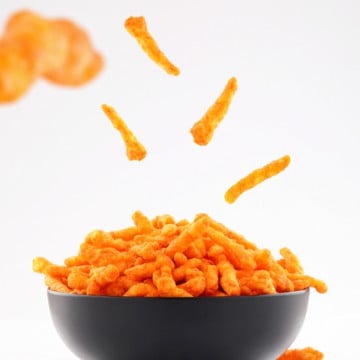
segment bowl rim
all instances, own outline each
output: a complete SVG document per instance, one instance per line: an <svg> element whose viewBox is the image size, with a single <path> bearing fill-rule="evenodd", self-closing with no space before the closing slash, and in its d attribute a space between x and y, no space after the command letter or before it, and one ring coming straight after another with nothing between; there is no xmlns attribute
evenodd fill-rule
<svg viewBox="0 0 360 360"><path fill-rule="evenodd" d="M48 287L47 294L59 297L71 298L84 299L111 299L115 300L120 299L123 301L127 301L136 299L143 301L170 301L174 300L189 301L224 301L224 299L256 299L263 298L284 297L302 295L310 293L310 288L288 292L270 294L252 295L228 296L210 296L188 297L148 297L126 296L118 296L96 295L76 294L66 293L50 290Z"/></svg>

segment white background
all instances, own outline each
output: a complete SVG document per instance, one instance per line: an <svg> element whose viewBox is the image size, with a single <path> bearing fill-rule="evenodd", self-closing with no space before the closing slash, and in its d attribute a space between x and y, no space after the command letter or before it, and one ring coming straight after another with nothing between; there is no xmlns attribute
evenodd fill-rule
<svg viewBox="0 0 360 360"><path fill-rule="evenodd" d="M49 17L64 17L73 19L90 33L96 46L106 59L106 67L96 81L77 89L57 87L39 80L22 100L10 105L0 105L0 293L0 359L70 360L75 358L61 342L52 326L47 306L46 291L42 276L32 273L31 262L39 254L59 263L67 256L75 254L78 246L88 232L96 228L110 230L130 226L132 212L139 209L150 217L169 212L177 218L192 218L197 212L206 212L262 247L269 247L275 254L283 246L288 246L300 257L307 273L326 280L330 289L325 296L312 292L307 319L293 347L313 346L323 351L329 360L358 359L360 355L359 344L359 235L360 174L359 170L360 138L359 112L360 56L360 2L356 0L190 1L76 1L72 0L50 1L0 0L0 25L2 29L10 13L27 7ZM193 144L189 130L215 99L231 76L237 76L239 88L228 114L207 148ZM145 15L150 30L160 46L181 70L180 78L169 76L148 59L123 27L124 20L131 15ZM291 154L292 162L286 171L246 193L233 205L226 204L222 196L228 187L251 170L286 154ZM99 108L105 102L114 106L148 150L148 157L140 163L127 161L122 140Z"/></svg>

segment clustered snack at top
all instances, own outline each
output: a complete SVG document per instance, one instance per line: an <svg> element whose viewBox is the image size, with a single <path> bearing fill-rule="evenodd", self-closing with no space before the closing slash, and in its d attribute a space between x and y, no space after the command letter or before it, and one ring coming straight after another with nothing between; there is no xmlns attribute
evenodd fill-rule
<svg viewBox="0 0 360 360"><path fill-rule="evenodd" d="M102 56L94 49L87 33L72 21L65 19L47 19L32 11L23 10L12 15L5 26L4 34L0 40L0 103L5 103L15 101L23 95L40 76L56 84L71 86L81 85L91 80L99 73L103 66Z"/></svg>
<svg viewBox="0 0 360 360"><path fill-rule="evenodd" d="M133 214L134 226L122 230L106 232L99 230L91 232L80 246L78 254L65 260L65 265L56 265L41 257L35 258L33 264L34 271L45 274L46 286L55 291L78 294L117 296L180 297L257 295L281 293L302 290L313 287L320 293L326 292L327 288L324 282L305 274L296 256L287 247L280 250L281 258L276 261L269 250L259 248L238 234L204 214L198 214L192 222L185 220L177 221L170 215L158 216L151 220L138 211Z"/></svg>
<svg viewBox="0 0 360 360"><path fill-rule="evenodd" d="M275 259L268 249L259 248L239 234L229 229L206 214L198 214L193 221L183 220L177 221L170 215L163 215L150 219L137 210L132 217L134 225L124 229L113 231L96 230L87 235L77 254L66 259L63 265L57 265L42 257L38 257L33 260L33 271L45 274L45 283L49 289L58 292L82 295L118 296L133 297L192 297L251 296L299 291L313 287L320 293L324 293L328 290L325 282L305 274L297 257L287 247L280 250L281 259ZM217 127L225 117L237 88L237 79L231 77L220 95L199 121L194 124L190 131L196 144L203 146L209 144ZM125 23L125 28L137 41L150 58L169 74L177 75L181 72L166 56L160 49L148 30L144 17L129 17ZM286 155L253 171L230 187L225 194L225 201L232 203L243 193L284 170L290 164L290 157ZM105 104L101 107L116 129L120 132L126 147L126 153L129 160L143 160L146 155L146 149L138 140L126 124L111 106ZM322 360L324 354L310 347L288 350L276 360Z"/></svg>

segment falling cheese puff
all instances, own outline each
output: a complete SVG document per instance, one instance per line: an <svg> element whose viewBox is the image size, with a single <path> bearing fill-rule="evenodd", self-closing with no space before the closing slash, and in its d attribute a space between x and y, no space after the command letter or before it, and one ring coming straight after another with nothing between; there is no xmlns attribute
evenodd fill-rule
<svg viewBox="0 0 360 360"><path fill-rule="evenodd" d="M237 198L244 192L254 187L259 184L265 180L270 178L276 175L285 169L289 165L290 161L290 157L287 155L283 156L283 157L273 161L266 165L253 171L245 177L240 180L229 188L225 194L225 199L229 204L234 203Z"/></svg>
<svg viewBox="0 0 360 360"><path fill-rule="evenodd" d="M180 74L180 70L174 65L160 49L156 42L149 32L147 28L146 21L144 17L140 16L141 17L129 17L125 22L125 27L129 34L133 36L137 41L145 53L157 64L165 70L168 74L176 76Z"/></svg>
<svg viewBox="0 0 360 360"><path fill-rule="evenodd" d="M234 76L228 80L228 81L223 91L212 106L208 109L204 116L197 122L193 126L190 131L193 137L194 142L199 145L207 145L212 138L215 130L224 118L230 106L233 97L237 90L237 80Z"/></svg>
<svg viewBox="0 0 360 360"><path fill-rule="evenodd" d="M32 11L22 10L13 14L6 23L3 36L0 40L0 103L7 103L15 101L25 94L39 77L43 77L52 82L58 84L70 86L82 85L91 80L102 70L103 60L100 54L95 51L86 32L74 23L63 19L47 19Z"/></svg>
<svg viewBox="0 0 360 360"><path fill-rule="evenodd" d="M73 22L65 19L56 19L52 21L52 25L57 35L58 42L62 43L65 49L63 62L62 66L53 67L44 72L43 75L47 80L60 85L73 86L80 86L90 81L102 70L104 63L102 56L93 48L90 38L86 32Z"/></svg>
<svg viewBox="0 0 360 360"><path fill-rule="evenodd" d="M135 136L127 126L126 124L117 113L114 108L108 105L102 104L102 109L107 116L110 120L115 128L119 131L125 143L127 156L129 160L137 160L139 161L145 158L147 152L143 145L139 142Z"/></svg>
<svg viewBox="0 0 360 360"><path fill-rule="evenodd" d="M41 75L47 71L63 67L68 49L67 43L62 35L54 26L53 21L45 18L36 13L27 10L23 10L15 13L10 17L5 27L5 38L14 43L21 44L26 50L26 57L36 65L37 75Z"/></svg>
<svg viewBox="0 0 360 360"><path fill-rule="evenodd" d="M36 65L33 60L28 58L26 49L20 44L12 42L7 39L0 39L0 103L7 103L15 101L24 96L36 79L37 77Z"/></svg>

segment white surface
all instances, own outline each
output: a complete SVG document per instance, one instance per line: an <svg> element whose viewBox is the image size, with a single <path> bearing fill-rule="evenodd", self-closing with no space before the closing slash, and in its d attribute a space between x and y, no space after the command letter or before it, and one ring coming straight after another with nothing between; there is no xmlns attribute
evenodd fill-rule
<svg viewBox="0 0 360 360"><path fill-rule="evenodd" d="M355 0L321 1L159 1L117 1L89 2L64 0L60 2L0 0L0 27L15 10L27 7L49 16L71 17L89 31L97 47L106 57L106 69L96 81L80 89L59 88L40 80L23 99L11 106L0 106L0 223L1 255L0 359L75 359L60 341L51 325L42 278L31 271L32 258L40 254L58 263L75 252L86 233L95 228L114 229L130 225L132 211L139 209L149 216L164 213L190 218L198 212L206 212L241 233L254 242L275 252L287 245L300 257L307 272L328 282L329 291L325 296L312 293L309 311L303 330L293 346L300 347L310 345L323 351L329 360L357 359L360 354L358 343L360 312L357 302L360 294L358 265L360 181L359 163L360 145L359 105L360 61L360 2ZM229 112L209 146L201 148L192 143L189 130L221 91L227 80L233 75L238 78L239 88ZM123 28L123 22L129 15L145 15L150 30L169 57L181 68L182 74L177 78L169 76L149 60ZM292 162L285 172L245 194L233 205L226 204L223 195L228 186L253 169L287 153L292 156ZM126 161L122 140L99 109L102 102L114 105L148 150L148 156L141 164Z"/></svg>

